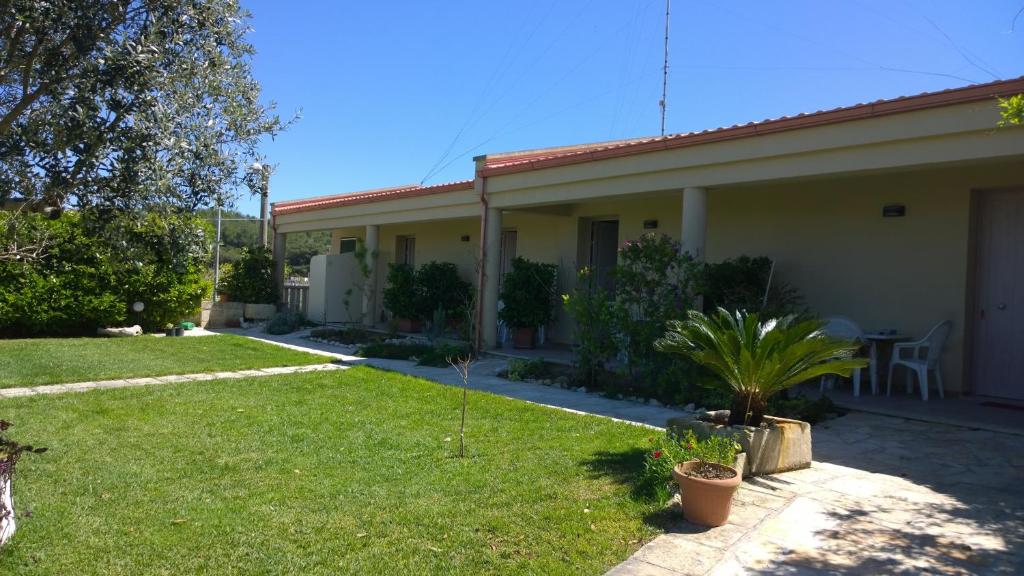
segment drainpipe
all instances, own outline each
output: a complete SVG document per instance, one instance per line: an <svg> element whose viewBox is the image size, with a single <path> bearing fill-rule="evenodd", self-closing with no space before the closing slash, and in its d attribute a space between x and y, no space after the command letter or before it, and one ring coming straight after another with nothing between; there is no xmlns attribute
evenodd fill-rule
<svg viewBox="0 0 1024 576"><path fill-rule="evenodd" d="M487 156L480 156L473 159L476 163L476 174L474 182L474 191L478 194L481 207L477 288L477 298L475 314L476 318L476 328L474 336L474 349L478 354L483 351L483 325L487 253L486 248L486 242L488 227L488 200L486 194L485 178L480 174Z"/></svg>

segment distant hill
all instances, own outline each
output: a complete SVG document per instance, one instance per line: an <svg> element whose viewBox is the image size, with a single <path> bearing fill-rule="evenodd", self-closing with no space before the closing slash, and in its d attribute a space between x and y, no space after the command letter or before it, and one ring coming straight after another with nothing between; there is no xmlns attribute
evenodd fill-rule
<svg viewBox="0 0 1024 576"><path fill-rule="evenodd" d="M259 218L233 210L223 209L222 214L222 231L221 262L234 262L240 257L242 247L257 246ZM330 247L331 234L328 230L302 233L291 233L287 235L286 258L294 276L308 276L309 262L312 256L327 253ZM199 210L199 215L215 226L216 210L211 208Z"/></svg>

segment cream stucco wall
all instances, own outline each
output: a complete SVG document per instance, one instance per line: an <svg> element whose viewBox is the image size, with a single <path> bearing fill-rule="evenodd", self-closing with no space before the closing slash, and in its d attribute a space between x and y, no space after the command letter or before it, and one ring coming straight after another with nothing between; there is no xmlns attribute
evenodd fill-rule
<svg viewBox="0 0 1024 576"><path fill-rule="evenodd" d="M962 390L969 258L971 189L1024 185L1024 162L997 165L917 171L766 186L711 190L708 195L707 257L711 262L743 254L768 256L776 260L778 277L799 288L812 312L822 316L843 315L855 319L865 330L894 329L918 339L937 322L952 319L953 327L942 365L947 390ZM887 204L905 204L905 218L882 218L882 207Z"/></svg>
<svg viewBox="0 0 1024 576"><path fill-rule="evenodd" d="M549 208L549 212L510 210L503 213L502 228L517 230L517 255L533 260L557 264L559 268L558 287L561 293L571 292L575 284L577 270L588 262L579 262L578 245L581 225L585 226L589 219L617 219L619 223L619 244L638 237L646 231L642 227L645 220L658 220L658 228L647 232L664 233L676 238L680 236L682 195L678 192L633 198L584 202L567 205L556 211ZM555 342L567 342L571 340L572 325L559 305L548 337Z"/></svg>

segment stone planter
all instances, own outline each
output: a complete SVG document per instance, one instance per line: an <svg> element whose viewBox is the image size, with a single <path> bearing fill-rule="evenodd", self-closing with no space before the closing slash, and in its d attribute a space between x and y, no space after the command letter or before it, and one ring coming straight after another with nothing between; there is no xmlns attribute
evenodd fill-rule
<svg viewBox="0 0 1024 576"><path fill-rule="evenodd" d="M772 474L810 467L812 458L811 426L806 422L777 417L766 416L762 427L738 426L728 426L700 420L695 417L672 418L666 426L677 435L691 429L699 439L707 438L711 434L727 437L735 437L746 457L743 473L744 477Z"/></svg>
<svg viewBox="0 0 1024 576"><path fill-rule="evenodd" d="M244 318L248 320L254 320L259 321L268 320L276 314L277 308L275 304L256 304L246 303L244 306Z"/></svg>
<svg viewBox="0 0 1024 576"><path fill-rule="evenodd" d="M13 472L13 463L9 460L2 460L0 463L0 547L7 543L15 531L15 516L12 497L11 486L11 479Z"/></svg>

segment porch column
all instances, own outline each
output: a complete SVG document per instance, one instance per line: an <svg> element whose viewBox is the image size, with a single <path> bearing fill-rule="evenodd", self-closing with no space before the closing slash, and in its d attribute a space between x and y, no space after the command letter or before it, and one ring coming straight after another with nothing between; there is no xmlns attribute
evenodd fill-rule
<svg viewBox="0 0 1024 576"><path fill-rule="evenodd" d="M696 261L703 261L705 257L705 245L707 212L706 199L706 189L698 187L686 187L683 192L682 213L681 246L683 251L689 253Z"/></svg>
<svg viewBox="0 0 1024 576"><path fill-rule="evenodd" d="M375 302L377 290L377 276L376 263L379 251L379 225L367 225L365 231L366 262L369 274L363 287L362 320L363 325L372 327L375 323L375 315L376 311Z"/></svg>
<svg viewBox="0 0 1024 576"><path fill-rule="evenodd" d="M273 264L274 286L277 296L278 307L281 309L285 299L284 295L284 291L286 252L286 240L287 234L278 232L275 226L273 237L272 256Z"/></svg>
<svg viewBox="0 0 1024 576"><path fill-rule="evenodd" d="M486 348L494 348L498 343L497 332L499 289L501 230L502 232L502 215L500 209L488 208L486 212L486 236L484 240L484 273L483 290L481 295L482 303L481 331L483 338L483 343Z"/></svg>

